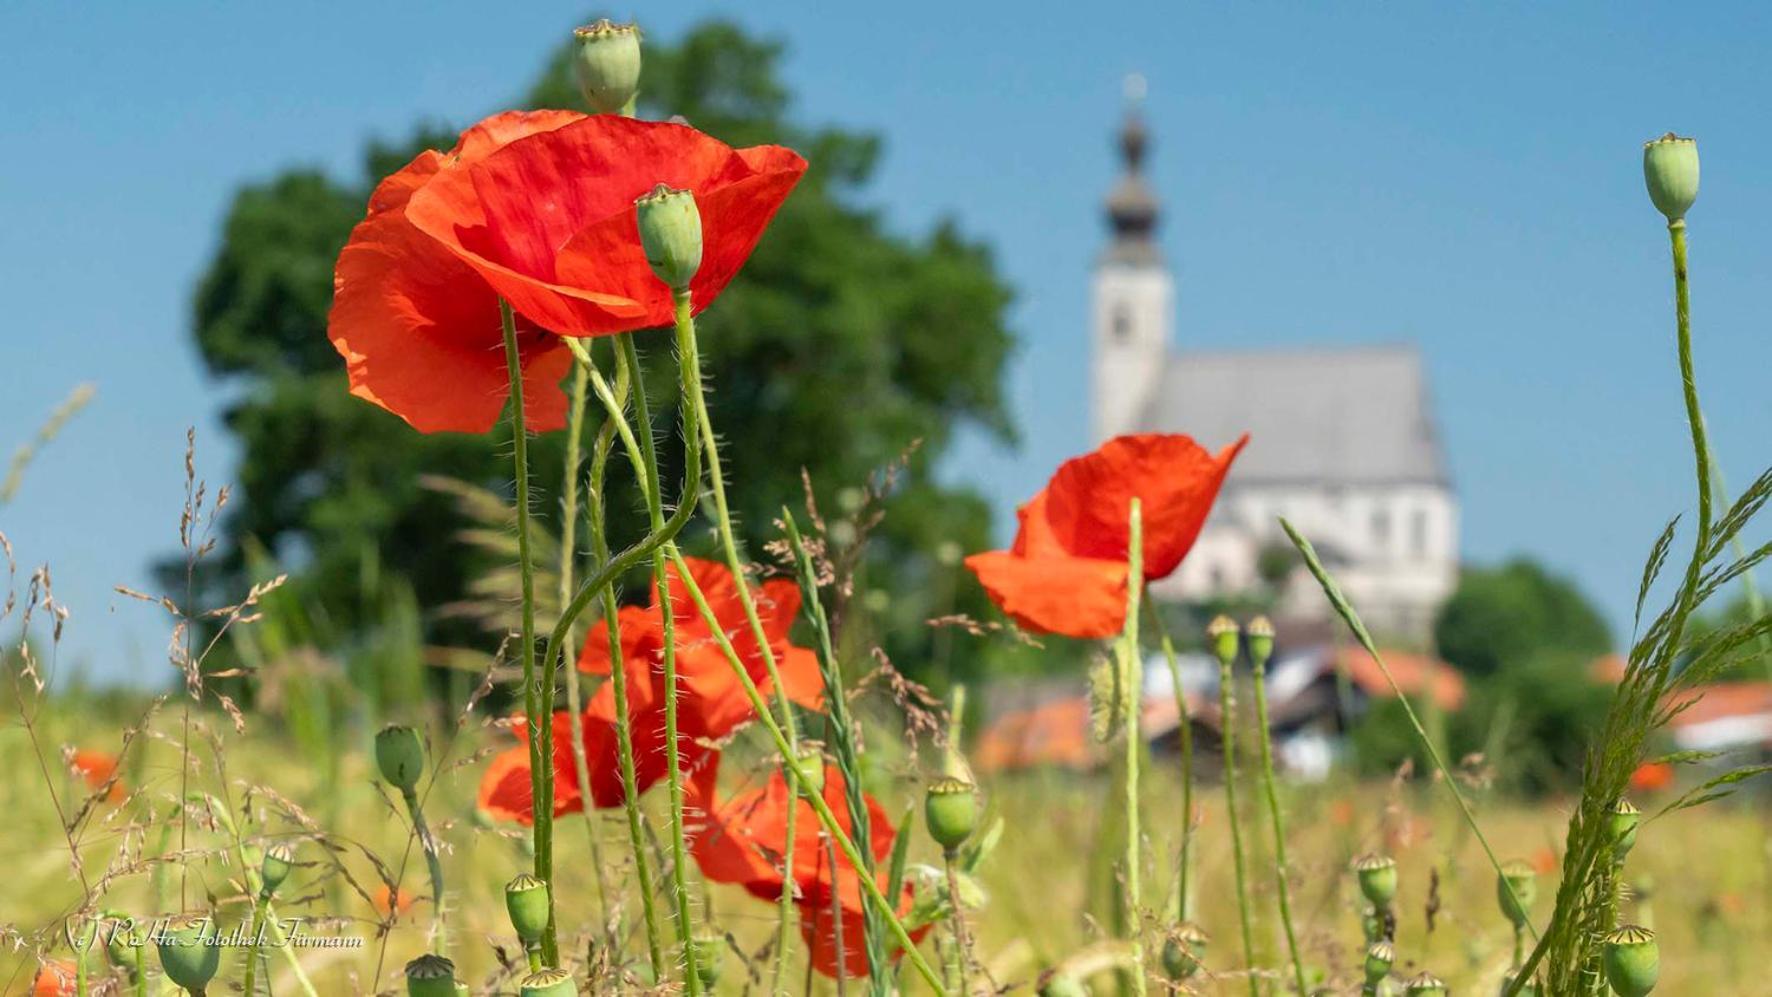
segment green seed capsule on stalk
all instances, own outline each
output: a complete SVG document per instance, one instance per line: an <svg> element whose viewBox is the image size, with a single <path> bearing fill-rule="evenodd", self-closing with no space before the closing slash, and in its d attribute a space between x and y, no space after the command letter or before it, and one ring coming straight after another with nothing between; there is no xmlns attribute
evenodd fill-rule
<svg viewBox="0 0 1772 997"><path fill-rule="evenodd" d="M642 66L641 35L636 24L616 24L606 18L574 30L574 68L581 95L594 112L609 114L626 113L638 93Z"/></svg>
<svg viewBox="0 0 1772 997"><path fill-rule="evenodd" d="M505 902L510 921L516 933L525 945L533 945L539 942L546 930L548 920L549 892L547 884L535 876L526 873L518 875L508 882L505 888Z"/></svg>
<svg viewBox="0 0 1772 997"><path fill-rule="evenodd" d="M722 974L722 959L726 945L724 936L716 933L702 932L693 937L690 944L694 954L697 977L703 988L709 991L713 991Z"/></svg>
<svg viewBox="0 0 1772 997"><path fill-rule="evenodd" d="M1050 970L1037 985L1037 997L1090 997L1091 990L1081 980L1067 972L1060 970Z"/></svg>
<svg viewBox="0 0 1772 997"><path fill-rule="evenodd" d="M544 968L525 977L520 981L519 988L520 997L575 997L579 992L571 974L563 970L555 968Z"/></svg>
<svg viewBox="0 0 1772 997"><path fill-rule="evenodd" d="M216 945L210 917L200 915L186 915L169 919L161 928L156 946L164 975L176 985L194 994L202 994L219 969L221 949Z"/></svg>
<svg viewBox="0 0 1772 997"><path fill-rule="evenodd" d="M1252 663L1257 667L1264 667L1272 657L1275 637L1275 628L1267 616L1256 616L1248 625L1245 631Z"/></svg>
<svg viewBox="0 0 1772 997"><path fill-rule="evenodd" d="M407 963L405 969L408 997L454 997L456 990L455 968L452 961L442 956L426 953Z"/></svg>
<svg viewBox="0 0 1772 997"><path fill-rule="evenodd" d="M1607 817L1607 828L1612 844L1615 861L1622 862L1634 846L1641 821L1641 812L1631 801L1620 799L1609 811Z"/></svg>
<svg viewBox="0 0 1772 997"><path fill-rule="evenodd" d="M1238 655L1241 634L1237 623L1227 615L1218 615L1208 625L1205 632L1212 651L1222 664L1232 664Z"/></svg>
<svg viewBox="0 0 1772 997"><path fill-rule="evenodd" d="M825 766L823 754L819 745L809 742L802 742L793 766L794 772L798 775L800 792L804 796L816 796L822 794L825 780Z"/></svg>
<svg viewBox="0 0 1772 997"><path fill-rule="evenodd" d="M1635 925L1625 925L1608 934L1604 940L1603 961L1607 978L1615 991L1622 997L1643 997L1654 990L1659 978L1659 951L1654 931Z"/></svg>
<svg viewBox="0 0 1772 997"><path fill-rule="evenodd" d="M1529 917L1529 911L1536 898L1536 872L1529 863L1516 860L1504 864L1497 880L1497 901L1504 915L1515 926L1525 925Z"/></svg>
<svg viewBox="0 0 1772 997"><path fill-rule="evenodd" d="M377 734L375 742L375 755L378 767L383 779L403 792L410 792L416 789L425 764L425 752L421 737L415 729L402 725L388 725Z"/></svg>
<svg viewBox="0 0 1772 997"><path fill-rule="evenodd" d="M1446 984L1430 972L1424 971L1404 982L1404 992L1408 994L1425 995L1432 997L1445 997L1448 993Z"/></svg>
<svg viewBox="0 0 1772 997"><path fill-rule="evenodd" d="M925 817L930 836L946 851L952 853L974 832L977 817L976 790L973 784L960 778L946 777L936 781L927 788L925 799Z"/></svg>
<svg viewBox="0 0 1772 997"><path fill-rule="evenodd" d="M278 844L267 848L260 863L261 889L264 896L269 896L275 892L287 878L293 867L293 854L289 846Z"/></svg>
<svg viewBox="0 0 1772 997"><path fill-rule="evenodd" d="M1394 948L1390 942L1380 941L1371 945L1367 950L1363 966L1365 981L1368 985L1375 986L1389 975L1395 960Z"/></svg>
<svg viewBox="0 0 1772 997"><path fill-rule="evenodd" d="M1398 889L1398 875L1395 860L1387 856L1370 854L1355 862L1354 868L1361 892L1377 908L1387 908L1395 897Z"/></svg>
<svg viewBox="0 0 1772 997"><path fill-rule="evenodd" d="M1700 172L1696 140L1669 132L1644 144L1644 172L1647 189L1654 205L1671 223L1681 221L1698 195Z"/></svg>
<svg viewBox="0 0 1772 997"><path fill-rule="evenodd" d="M1191 977L1199 970L1204 953L1209 943L1208 935L1194 922L1184 922L1175 926L1166 934L1161 952L1161 963L1165 972L1171 980L1179 981Z"/></svg>
<svg viewBox="0 0 1772 997"><path fill-rule="evenodd" d="M686 290L699 269L703 253L703 237L700 213L692 191L674 189L663 183L635 201L640 238L647 261L657 278L677 292Z"/></svg>
<svg viewBox="0 0 1772 997"><path fill-rule="evenodd" d="M124 970L133 979L135 968L136 950L142 942L129 914L114 910L104 910L101 916L103 920L102 929L107 958L115 966Z"/></svg>

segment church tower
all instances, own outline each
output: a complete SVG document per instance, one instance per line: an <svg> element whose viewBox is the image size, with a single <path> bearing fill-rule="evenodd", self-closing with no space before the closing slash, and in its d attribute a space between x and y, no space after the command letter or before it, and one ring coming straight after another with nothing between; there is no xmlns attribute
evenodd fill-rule
<svg viewBox="0 0 1772 997"><path fill-rule="evenodd" d="M1096 267L1093 284L1092 428L1097 442L1134 429L1159 384L1167 360L1173 309L1173 282L1154 240L1159 204L1143 173L1149 137L1138 107L1143 97L1144 81L1136 75L1127 81L1128 112L1118 138L1125 170L1107 198L1106 211L1112 238Z"/></svg>

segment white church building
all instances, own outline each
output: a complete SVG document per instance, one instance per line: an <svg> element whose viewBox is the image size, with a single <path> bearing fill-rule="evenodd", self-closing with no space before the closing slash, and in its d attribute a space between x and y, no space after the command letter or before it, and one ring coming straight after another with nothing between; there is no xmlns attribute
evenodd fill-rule
<svg viewBox="0 0 1772 997"><path fill-rule="evenodd" d="M1438 436L1422 357L1412 345L1321 346L1295 349L1176 350L1172 337L1174 281L1154 241L1160 206L1142 171L1149 134L1134 110L1119 135L1125 170L1106 201L1112 236L1093 277L1092 429L1097 440L1132 431L1182 432L1215 451L1247 431L1252 440L1237 461L1195 548L1175 575L1153 588L1159 597L1192 601L1275 587L1281 619L1317 620L1331 611L1297 558L1279 557L1289 546L1276 518L1283 515L1308 536L1372 630L1411 642L1425 641L1436 612L1456 584L1459 546L1458 506Z"/></svg>

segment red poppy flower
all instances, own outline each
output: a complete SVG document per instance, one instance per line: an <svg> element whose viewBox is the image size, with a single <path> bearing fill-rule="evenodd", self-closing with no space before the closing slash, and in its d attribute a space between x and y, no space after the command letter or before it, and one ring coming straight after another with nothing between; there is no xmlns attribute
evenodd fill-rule
<svg viewBox="0 0 1772 997"><path fill-rule="evenodd" d="M40 963L34 976L31 991L32 997L73 997L78 992L77 981L77 967L71 960L45 960Z"/></svg>
<svg viewBox="0 0 1772 997"><path fill-rule="evenodd" d="M703 266L691 288L697 310L709 304L738 270L806 165L795 153L776 147L735 150L688 127L558 111L495 114L467 131L449 153L424 152L379 185L338 261L329 336L348 363L352 392L399 415L421 432L484 432L495 422L509 395L497 300L504 296L517 312L528 426L540 432L564 426L565 398L558 386L572 359L556 335L585 336L670 324L670 294L645 263L632 202L661 181L696 192L704 233Z"/></svg>
<svg viewBox="0 0 1772 997"><path fill-rule="evenodd" d="M386 883L382 883L372 892L371 901L376 912L383 918L392 918L397 919L408 912L416 901L416 896L402 888L391 889Z"/></svg>
<svg viewBox="0 0 1772 997"><path fill-rule="evenodd" d="M688 829L690 850L705 877L712 881L739 885L759 899L778 901L783 884L782 859L790 854L786 826L790 794L782 772L774 771L764 786L721 802L716 798L717 759L702 768L688 786L688 808L704 816ZM844 976L861 977L869 972L865 943L865 900L858 871L839 851L834 871L829 848L816 812L804 799L795 799L795 829L791 858L801 932L810 951L813 968L828 976L837 976L839 964ZM894 828L885 813L871 797L866 799L871 849L877 867L883 870L893 846ZM837 767L827 765L822 796L845 833L853 833L843 776ZM899 910L908 910L910 893L907 883ZM839 953L836 939L840 923L843 944ZM912 934L919 940L927 926Z"/></svg>
<svg viewBox="0 0 1772 997"><path fill-rule="evenodd" d="M104 798L109 802L115 803L123 799L127 792L120 779L113 781L118 761L115 756L101 751L85 749L76 749L69 756L69 767L72 773L79 777L91 791L96 792L104 788L109 783L110 787Z"/></svg>
<svg viewBox="0 0 1772 997"><path fill-rule="evenodd" d="M1194 544L1233 460L1248 440L1246 435L1214 456L1185 435L1141 434L1113 438L1092 453L1064 462L1042 491L1018 510L1019 529L1011 550L976 554L965 560L995 603L1021 626L1032 631L1096 639L1116 634L1123 626L1127 597L1128 508L1133 497L1141 499L1144 581L1158 580L1172 573Z"/></svg>
<svg viewBox="0 0 1772 997"><path fill-rule="evenodd" d="M749 699L673 567L671 589L679 684L678 717L680 763L685 772L695 769L709 757L711 746L755 718ZM667 774L662 620L655 588L651 607L623 607L616 620L622 649L638 791L644 792ZM801 599L795 583L772 579L752 588L752 595L790 700L813 710L822 706L822 680L814 652L787 643ZM763 696L773 697L773 688L760 647L753 636L731 573L720 563L687 557L689 570ZM584 743L594 808L609 808L623 804L613 685L606 683L591 698L578 724ZM530 822L533 802L527 746L496 755L483 776L478 799L481 809L493 818ZM583 809L570 742L572 724L568 713L557 712L552 725L556 815ZM577 666L588 674L609 675L611 662L607 629L600 621L588 636ZM527 741L526 725L517 725L518 739Z"/></svg>
<svg viewBox="0 0 1772 997"><path fill-rule="evenodd" d="M1628 783L1633 790L1644 793L1659 792L1672 786L1675 780L1675 773L1672 765L1664 762L1650 762L1639 765L1633 772Z"/></svg>

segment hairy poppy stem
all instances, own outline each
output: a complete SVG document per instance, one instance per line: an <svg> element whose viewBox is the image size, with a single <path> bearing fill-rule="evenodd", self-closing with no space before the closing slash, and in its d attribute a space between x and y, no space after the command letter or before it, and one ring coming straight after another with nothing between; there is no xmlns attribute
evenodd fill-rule
<svg viewBox="0 0 1772 997"><path fill-rule="evenodd" d="M522 367L513 312L509 303L501 298L499 307L510 390L510 418L513 440L513 459L515 482L515 512L521 594L520 658L522 665L525 712L529 732L535 876L549 885L549 921L542 940L544 956L551 964L559 959L553 907L552 844L553 793L542 762L551 760L542 752L541 702L535 679L535 616L533 567L530 550L530 510L528 454Z"/></svg>
<svg viewBox="0 0 1772 997"><path fill-rule="evenodd" d="M1132 993L1141 997L1146 993L1146 973L1142 940L1139 796L1140 755L1143 748L1140 727L1142 700L1142 662L1138 647L1138 626L1143 574L1143 551L1141 502L1135 497L1130 501L1128 543L1127 609L1120 650L1122 656L1121 673L1125 680L1125 729L1126 747L1124 789L1127 829L1124 876L1127 912L1127 928L1133 948ZM955 896L956 914L958 918L958 900Z"/></svg>
<svg viewBox="0 0 1772 997"><path fill-rule="evenodd" d="M1193 837L1193 747L1190 716L1184 688L1182 675L1174 645L1160 610L1154 607L1150 614L1157 627L1161 647L1170 676L1177 710L1182 788L1182 815L1181 838L1177 866L1177 920L1188 921L1191 856Z"/></svg>
<svg viewBox="0 0 1772 997"><path fill-rule="evenodd" d="M1234 655L1220 656L1219 696L1220 702L1220 722L1224 781L1228 824L1233 846L1233 863L1245 967L1253 971L1255 962L1253 934L1246 882L1245 859L1237 801L1236 732L1234 677L1232 666ZM1252 972L1248 979L1251 997L1260 997L1260 977Z"/></svg>
<svg viewBox="0 0 1772 997"><path fill-rule="evenodd" d="M684 823L684 802L678 722L678 689L674 609L671 597L667 555L661 547L653 552L653 572L662 629L668 793L670 814L671 884L676 910L677 931L687 990L692 995L701 993L701 980L696 965L697 954L691 942L692 926L686 878L688 861ZM651 429L651 416L633 334L622 335L617 345L629 367L636 417L642 429L638 439L651 531L657 534L665 529L657 453ZM676 294L674 313L680 366L693 362L694 328L688 291ZM679 403L687 445L693 445L698 412L684 400ZM689 501L695 492L689 490L683 498Z"/></svg>
<svg viewBox="0 0 1772 997"><path fill-rule="evenodd" d="M1279 910L1298 991L1302 995L1310 992L1306 984L1297 938L1292 918L1287 875L1286 837L1283 814L1278 800L1265 687L1266 662L1263 655L1253 655L1253 687L1264 789L1275 845L1275 876Z"/></svg>

